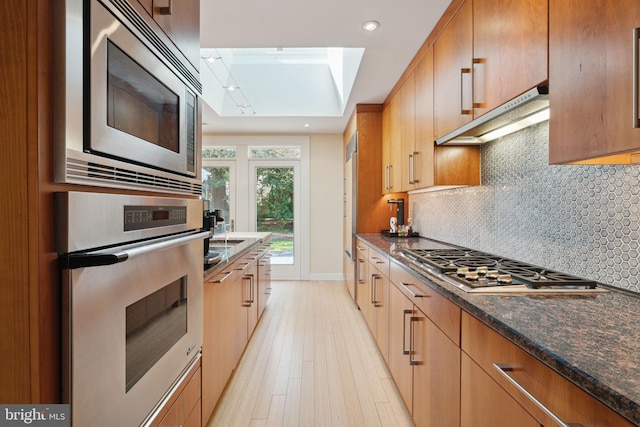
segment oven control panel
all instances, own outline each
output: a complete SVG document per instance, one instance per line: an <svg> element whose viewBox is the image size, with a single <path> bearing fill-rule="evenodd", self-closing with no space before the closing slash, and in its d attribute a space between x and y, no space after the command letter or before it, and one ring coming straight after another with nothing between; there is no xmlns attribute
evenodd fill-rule
<svg viewBox="0 0 640 427"><path fill-rule="evenodd" d="M186 224L187 220L187 206L156 206L124 205L124 231L129 231L161 227L172 225Z"/></svg>

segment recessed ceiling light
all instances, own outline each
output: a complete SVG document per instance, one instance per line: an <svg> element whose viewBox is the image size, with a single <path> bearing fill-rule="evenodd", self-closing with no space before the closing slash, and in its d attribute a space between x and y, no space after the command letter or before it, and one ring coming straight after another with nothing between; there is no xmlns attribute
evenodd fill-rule
<svg viewBox="0 0 640 427"><path fill-rule="evenodd" d="M370 20L365 22L362 24L362 27L365 31L372 32L378 29L379 25L380 25L379 22L378 22L374 20Z"/></svg>
<svg viewBox="0 0 640 427"><path fill-rule="evenodd" d="M228 90L229 91L234 91L239 89L239 87L234 85L231 85L224 88Z"/></svg>
<svg viewBox="0 0 640 427"><path fill-rule="evenodd" d="M311 126L309 123L305 123L304 126L305 127L307 128Z"/></svg>

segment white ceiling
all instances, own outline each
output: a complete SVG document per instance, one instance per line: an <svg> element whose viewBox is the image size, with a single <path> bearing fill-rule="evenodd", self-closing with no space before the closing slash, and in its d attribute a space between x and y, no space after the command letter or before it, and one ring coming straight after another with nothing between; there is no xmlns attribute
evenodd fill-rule
<svg viewBox="0 0 640 427"><path fill-rule="evenodd" d="M328 0L309 2L297 0L240 0L221 2L201 0L201 45L202 49L221 48L282 48L305 47L347 47L366 48L344 115L339 117L301 116L260 117L251 115L238 117L220 117L211 109L206 106L203 115L203 132L208 133L342 133L356 104L361 103L382 103L449 4L451 0L403 0L395 2L387 0ZM371 34L361 29L361 23L372 19L380 22L380 28ZM264 84L269 86L269 80L265 78ZM302 127L306 123L310 124L309 128Z"/></svg>

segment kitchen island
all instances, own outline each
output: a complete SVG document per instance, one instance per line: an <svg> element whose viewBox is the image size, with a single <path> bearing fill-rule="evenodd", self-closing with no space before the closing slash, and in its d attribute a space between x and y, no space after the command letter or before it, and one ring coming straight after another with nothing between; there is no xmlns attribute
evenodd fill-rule
<svg viewBox="0 0 640 427"><path fill-rule="evenodd" d="M357 237L380 253L389 257L392 263L412 272L414 276L427 286L462 309L464 318L465 312L519 348L636 425L640 425L640 368L638 356L640 352L640 298L636 295L621 291L564 295L535 293L512 295L468 293L434 275L430 275L401 254L402 249L419 249L437 245L453 248L457 246L422 238L390 238L375 234L362 234Z"/></svg>

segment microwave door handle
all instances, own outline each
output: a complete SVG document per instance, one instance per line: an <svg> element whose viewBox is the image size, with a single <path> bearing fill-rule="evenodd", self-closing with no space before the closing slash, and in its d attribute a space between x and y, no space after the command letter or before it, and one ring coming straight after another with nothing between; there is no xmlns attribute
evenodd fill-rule
<svg viewBox="0 0 640 427"><path fill-rule="evenodd" d="M136 247L109 252L79 253L69 254L61 256L60 260L62 269L71 269L100 266L111 265L151 253L151 252L171 248L189 243L198 240L203 240L211 234L207 231L167 240L164 239L140 246Z"/></svg>

